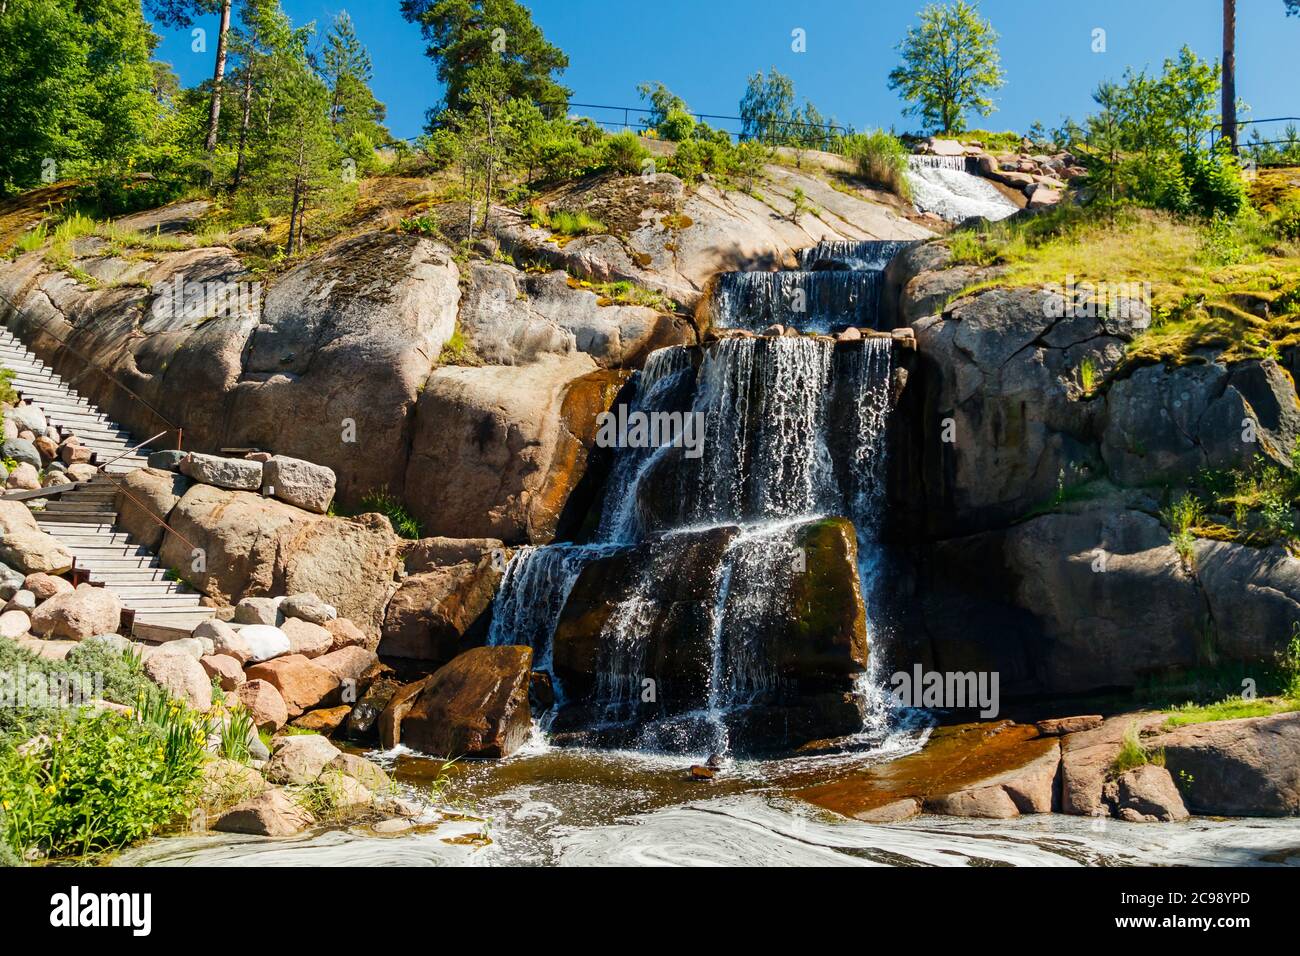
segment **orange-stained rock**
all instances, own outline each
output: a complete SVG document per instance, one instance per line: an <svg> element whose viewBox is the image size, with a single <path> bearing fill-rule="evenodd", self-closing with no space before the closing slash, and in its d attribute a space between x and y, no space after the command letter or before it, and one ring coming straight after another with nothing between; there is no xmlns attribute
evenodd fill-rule
<svg viewBox="0 0 1300 956"><path fill-rule="evenodd" d="M321 734L328 737L332 735L347 718L352 709L351 705L341 705L335 707L323 708L309 711L291 721L291 726Z"/></svg>
<svg viewBox="0 0 1300 956"><path fill-rule="evenodd" d="M420 693L402 722L401 737L406 745L425 753L449 757L469 756L484 757L508 756L525 743L529 735L531 722L528 698L532 656L531 648L524 646L492 646L475 648L465 652L437 671Z"/></svg>
<svg viewBox="0 0 1300 956"><path fill-rule="evenodd" d="M401 742L402 723L414 704L418 695L433 680L431 675L418 681L403 686L392 694L379 718L379 734L381 746L386 749L391 749Z"/></svg>
<svg viewBox="0 0 1300 956"><path fill-rule="evenodd" d="M1034 726L999 721L937 728L921 752L850 773L838 779L797 789L796 795L828 810L870 822L888 822L913 816L917 810L946 815L1004 818L1029 813L1049 813L1053 808L1060 757L1060 741L1039 736Z"/></svg>
<svg viewBox="0 0 1300 956"><path fill-rule="evenodd" d="M261 679L267 681L275 687L283 698L289 717L295 717L307 710L328 702L334 697L340 686L340 680L329 670L301 655L287 655L252 666L245 671L249 680Z"/></svg>

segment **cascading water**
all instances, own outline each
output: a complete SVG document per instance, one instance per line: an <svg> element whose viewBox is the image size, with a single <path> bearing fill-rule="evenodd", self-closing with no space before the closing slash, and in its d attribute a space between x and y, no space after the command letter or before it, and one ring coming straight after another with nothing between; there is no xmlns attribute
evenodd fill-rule
<svg viewBox="0 0 1300 956"><path fill-rule="evenodd" d="M525 643L534 648L534 668L551 673L558 700L543 726L557 728L555 738L677 752L728 752L737 738L751 745L783 720L799 725L776 707L824 708L823 698L848 706L834 690L836 668L853 670L842 648L826 675L792 677L785 659L806 615L820 610L798 603L802 548L834 541L837 527L827 516L844 516L851 521L849 551L859 562L850 587L874 588L893 342L883 335L838 343L826 336L733 337L702 347L673 347L654 352L635 379L635 412L699 415L703 423L702 454L693 458L681 445L616 450L593 542L519 549L509 565L494 605L490 643ZM886 243L823 244L805 262L847 262L859 268L770 275L838 276L878 273L887 261ZM731 279L720 284L718 310L733 326L749 321L738 300L721 290L740 286ZM864 699L852 704L857 727L875 707L870 679L857 680ZM659 698L646 693L662 677Z"/></svg>
<svg viewBox="0 0 1300 956"><path fill-rule="evenodd" d="M935 214L950 222L960 222L968 218L978 216L993 222L1004 219L1016 212L1018 207L1003 195L990 183L971 171L970 159L965 157L917 156L909 156L908 178L911 189L913 203L918 210Z"/></svg>
<svg viewBox="0 0 1300 956"><path fill-rule="evenodd" d="M715 327L760 331L776 323L807 333L829 333L849 326L878 329L883 271L893 257L910 243L903 240L827 241L799 252L799 270L772 272L740 272L724 274L718 277L713 305Z"/></svg>

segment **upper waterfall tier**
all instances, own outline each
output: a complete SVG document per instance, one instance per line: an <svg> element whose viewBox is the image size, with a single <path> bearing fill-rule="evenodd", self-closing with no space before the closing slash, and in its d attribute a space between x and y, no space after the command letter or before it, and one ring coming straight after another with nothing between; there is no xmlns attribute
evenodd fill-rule
<svg viewBox="0 0 1300 956"><path fill-rule="evenodd" d="M972 217L982 217L991 221L1004 219L1016 212L1018 207L1008 199L991 183L972 172L969 157L910 156L908 176L913 203L919 211L933 213L950 222L960 222Z"/></svg>
<svg viewBox="0 0 1300 956"><path fill-rule="evenodd" d="M727 338L702 350L680 347L655 352L638 384L635 409L650 414L696 414L703 420L701 454L694 458L681 445L619 452L608 488L599 536L606 541L633 541L666 529L736 522L759 522L838 513L865 524L879 491L893 343L879 336L838 344L820 337Z"/></svg>
<svg viewBox="0 0 1300 956"><path fill-rule="evenodd" d="M795 271L727 273L719 276L714 292L712 321L715 327L760 331L776 323L803 332L827 334L850 326L875 329L881 327L880 304L884 270L897 253L910 244L906 241L866 240L862 241L824 241L799 252L800 269Z"/></svg>

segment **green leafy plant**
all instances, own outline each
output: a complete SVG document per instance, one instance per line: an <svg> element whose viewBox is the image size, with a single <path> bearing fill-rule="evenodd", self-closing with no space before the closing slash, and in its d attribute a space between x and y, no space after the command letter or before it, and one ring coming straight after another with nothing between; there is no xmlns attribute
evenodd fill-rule
<svg viewBox="0 0 1300 956"><path fill-rule="evenodd" d="M1091 356L1086 356L1081 362L1078 368L1080 386L1085 396L1092 395L1098 383L1097 377L1098 371L1095 361Z"/></svg>
<svg viewBox="0 0 1300 956"><path fill-rule="evenodd" d="M386 487L367 492L361 499L362 512L375 512L385 515L389 520L397 534L407 539L418 539L423 537L421 525L409 512L401 501L389 492Z"/></svg>
<svg viewBox="0 0 1300 956"><path fill-rule="evenodd" d="M1109 776L1117 777L1130 770L1149 764L1165 766L1165 756L1163 750L1151 751L1142 744L1136 722L1129 727L1124 736L1119 750L1108 769Z"/></svg>
<svg viewBox="0 0 1300 956"><path fill-rule="evenodd" d="M859 176L868 182L888 190L905 199L911 199L911 188L907 177L908 161L908 151L896 137L882 130L877 130L871 133L859 133L843 138L840 150L856 163Z"/></svg>
<svg viewBox="0 0 1300 956"><path fill-rule="evenodd" d="M1191 568L1194 563L1194 547L1195 537L1194 530L1204 519L1204 508L1200 500L1190 493L1184 493L1161 513L1170 530L1171 541L1185 567Z"/></svg>

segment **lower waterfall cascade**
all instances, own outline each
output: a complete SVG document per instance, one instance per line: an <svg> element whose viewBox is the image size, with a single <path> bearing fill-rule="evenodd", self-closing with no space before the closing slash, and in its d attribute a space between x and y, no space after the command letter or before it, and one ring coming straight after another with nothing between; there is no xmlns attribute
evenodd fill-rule
<svg viewBox="0 0 1300 956"><path fill-rule="evenodd" d="M653 352L631 382L632 412L696 414L703 420L702 455L690 457L680 443L614 450L599 519L590 540L519 548L507 566L493 607L488 643L532 646L535 670L548 674L556 701L537 721L552 741L676 753L725 753L769 750L823 736L882 729L882 700L867 652L875 606L893 342L883 334L839 342L825 335L772 336L733 334L702 346L674 346ZM889 259L906 243L824 243L801 256L804 263L834 263L834 269L721 276L714 305L723 329L745 329L776 313L783 283L800 283L827 304L845 276L878 279ZM822 313L839 324L855 325L861 312L849 301L841 314Z"/></svg>

